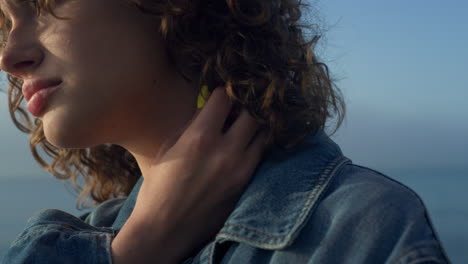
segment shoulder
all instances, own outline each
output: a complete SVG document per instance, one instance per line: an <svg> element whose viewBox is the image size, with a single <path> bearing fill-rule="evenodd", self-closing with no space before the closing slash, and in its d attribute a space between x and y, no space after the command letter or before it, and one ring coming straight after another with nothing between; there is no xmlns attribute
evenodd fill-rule
<svg viewBox="0 0 468 264"><path fill-rule="evenodd" d="M356 228L372 228L377 232L372 235L387 236L405 232L405 228L424 228L429 231L433 229L428 213L427 209L419 195L413 190L407 186L376 170L367 167L354 164L346 164L330 183L329 189L325 192L322 201L318 204L317 210L324 210L326 213L334 218L352 225ZM431 240L432 236L431 232L425 232L426 238Z"/></svg>
<svg viewBox="0 0 468 264"><path fill-rule="evenodd" d="M347 164L335 177L330 184L329 189L325 195L327 200L341 199L340 204L349 206L356 210L364 209L383 210L392 210L405 211L412 214L422 214L426 209L424 203L418 194L412 189L400 182L376 170L364 166L353 164Z"/></svg>
<svg viewBox="0 0 468 264"><path fill-rule="evenodd" d="M427 262L431 263L448 263L446 254L440 243L422 199L409 187L378 171L362 166L354 164L347 164L335 175L303 231L302 237L305 244L314 244L319 245L317 254L323 254L324 259L333 259L338 256L327 256L332 248L340 251L350 259L354 259L356 263L368 263L365 261L371 259L377 263L412 263L424 259L435 259L441 262ZM343 260L338 257L338 262Z"/></svg>
<svg viewBox="0 0 468 264"><path fill-rule="evenodd" d="M78 218L86 223L94 226L103 227L108 227L112 226L116 218L127 198L115 198L106 201L95 207L92 210L81 215Z"/></svg>

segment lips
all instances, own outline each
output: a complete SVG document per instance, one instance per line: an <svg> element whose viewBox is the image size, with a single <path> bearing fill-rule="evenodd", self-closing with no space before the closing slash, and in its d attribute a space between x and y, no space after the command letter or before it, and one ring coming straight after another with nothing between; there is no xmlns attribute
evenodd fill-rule
<svg viewBox="0 0 468 264"><path fill-rule="evenodd" d="M22 92L26 100L29 101L34 94L40 90L55 86L63 82L59 79L54 78L56 79L38 79L28 80L23 83Z"/></svg>

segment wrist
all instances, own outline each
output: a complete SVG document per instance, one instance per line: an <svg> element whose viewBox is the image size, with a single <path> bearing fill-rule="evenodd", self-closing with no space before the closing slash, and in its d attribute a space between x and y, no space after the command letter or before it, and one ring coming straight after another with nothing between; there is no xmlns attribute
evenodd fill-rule
<svg viewBox="0 0 468 264"><path fill-rule="evenodd" d="M144 219L133 216L130 216L120 231L114 239L111 245L113 258L116 264L123 263L176 263L174 260L175 253L170 251L175 249L175 246L170 240L169 234L166 234L163 227L157 223L152 223L148 219Z"/></svg>

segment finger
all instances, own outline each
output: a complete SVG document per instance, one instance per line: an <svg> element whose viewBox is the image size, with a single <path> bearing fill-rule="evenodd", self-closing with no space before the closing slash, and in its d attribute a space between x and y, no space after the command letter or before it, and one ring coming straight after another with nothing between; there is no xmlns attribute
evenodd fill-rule
<svg viewBox="0 0 468 264"><path fill-rule="evenodd" d="M263 129L263 130L258 131L252 142L248 147L244 155L245 162L243 162L243 167L242 169L244 174L248 178L243 180L248 181L252 175L255 169L258 167L259 163L263 157L267 146L266 143L268 135L267 131Z"/></svg>
<svg viewBox="0 0 468 264"><path fill-rule="evenodd" d="M248 112L246 108L242 108L242 110L238 117L234 122L227 132L226 131L227 142L232 142L235 144L235 148L242 149L240 150L245 150L248 145L252 140L253 137L259 128L259 124L257 120Z"/></svg>
<svg viewBox="0 0 468 264"><path fill-rule="evenodd" d="M221 132L223 126L225 122L226 118L232 107L232 103L229 98L225 91L225 87L217 87L211 94L206 103L203 107L195 120L193 120L191 127L196 130L201 130L215 132Z"/></svg>
<svg viewBox="0 0 468 264"><path fill-rule="evenodd" d="M191 119L186 126L186 128L190 126L198 116L202 109L196 109L195 113L194 114Z"/></svg>
<svg viewBox="0 0 468 264"><path fill-rule="evenodd" d="M191 119L182 127L173 133L171 139L169 139L169 142L177 142L180 138L187 130L195 119L196 119L199 114L201 110L202 109L196 109ZM161 148L161 151L164 151L167 150L162 147ZM163 152L159 152L162 153L164 153Z"/></svg>

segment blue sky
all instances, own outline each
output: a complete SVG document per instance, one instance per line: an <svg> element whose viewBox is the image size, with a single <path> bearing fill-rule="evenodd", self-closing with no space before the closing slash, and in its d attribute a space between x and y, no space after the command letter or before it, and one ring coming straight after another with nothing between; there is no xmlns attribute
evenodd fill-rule
<svg viewBox="0 0 468 264"><path fill-rule="evenodd" d="M382 0L364 1L324 0L315 3L321 16L328 28L320 52L323 58L329 65L333 74L338 80L337 85L343 90L348 106L348 114L347 123L339 130L334 138L353 161L376 168L397 167L468 167L468 50L468 30L468 1L462 1Z"/></svg>
<svg viewBox="0 0 468 264"><path fill-rule="evenodd" d="M332 138L339 144L345 155L356 163L378 169L390 168L445 167L468 167L468 50L468 15L468 1L402 0L367 0L361 1L323 0L313 2L320 16L318 22L328 28L318 49L319 55L329 66L332 74L337 80L337 84L343 91L348 109L346 121ZM36 177L46 173L40 172L29 151L27 137L14 128L7 113L6 95L0 92L0 165L2 169L1 177Z"/></svg>
<svg viewBox="0 0 468 264"><path fill-rule="evenodd" d="M328 49L324 57L335 61L338 65L332 68L339 76L347 78L339 85L348 91L348 95L354 102L378 108L394 114L416 116L427 115L454 120L468 116L468 105L465 101L468 97L468 50L467 17L468 1L445 1L399 0L389 1L379 0L354 2L339 0L329 0L319 2L322 14L330 27L328 34Z"/></svg>

